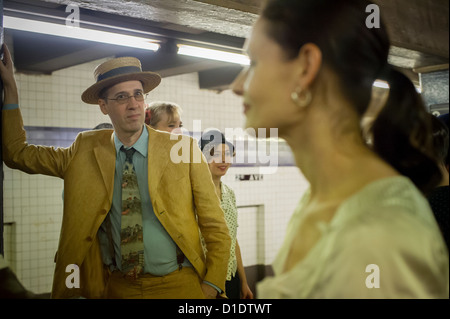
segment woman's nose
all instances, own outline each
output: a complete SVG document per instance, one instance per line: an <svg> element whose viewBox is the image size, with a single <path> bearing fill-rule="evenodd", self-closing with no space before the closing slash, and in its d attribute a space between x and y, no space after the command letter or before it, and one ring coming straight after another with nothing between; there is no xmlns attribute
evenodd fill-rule
<svg viewBox="0 0 450 319"><path fill-rule="evenodd" d="M247 74L248 68L244 68L238 75L232 83L231 83L230 87L231 89L236 95L241 96L243 95L244 91L244 84Z"/></svg>

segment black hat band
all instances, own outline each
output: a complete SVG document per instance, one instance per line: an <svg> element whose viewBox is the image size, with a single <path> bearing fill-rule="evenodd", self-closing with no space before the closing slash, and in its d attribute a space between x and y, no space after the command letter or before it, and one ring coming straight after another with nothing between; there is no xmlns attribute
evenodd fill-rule
<svg viewBox="0 0 450 319"><path fill-rule="evenodd" d="M141 72L142 72L141 68L134 66L123 66L125 67L120 67L116 68L104 73L99 75L97 79L97 82L101 81L105 79L119 75L132 73Z"/></svg>

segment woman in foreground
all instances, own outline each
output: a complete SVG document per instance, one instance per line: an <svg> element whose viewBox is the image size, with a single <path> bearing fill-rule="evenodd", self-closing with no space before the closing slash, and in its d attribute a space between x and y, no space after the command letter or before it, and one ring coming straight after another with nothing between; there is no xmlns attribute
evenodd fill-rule
<svg viewBox="0 0 450 319"><path fill-rule="evenodd" d="M268 0L253 29L246 48L252 64L240 74L232 85L233 91L243 98L247 128L278 128L278 136L285 139L292 149L297 165L310 183L310 188L301 200L289 223L285 240L273 265L275 276L263 280L257 287L257 298L448 298L449 272L448 255L439 229L424 195L438 183L440 176L432 150L430 125L425 108L411 81L388 64L389 41L384 24L379 28L370 28L365 24L369 14L365 10L370 3L362 0ZM371 147L361 133L361 120L370 105L372 83L379 78L386 80L390 86L388 99L380 111L370 130Z"/></svg>

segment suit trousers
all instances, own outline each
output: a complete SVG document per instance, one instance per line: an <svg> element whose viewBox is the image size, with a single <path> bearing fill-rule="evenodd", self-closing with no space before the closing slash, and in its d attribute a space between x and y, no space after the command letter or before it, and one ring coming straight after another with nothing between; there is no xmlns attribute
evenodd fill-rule
<svg viewBox="0 0 450 319"><path fill-rule="evenodd" d="M163 276L155 276L147 273L142 275L137 279L131 279L127 278L119 271L115 271L110 274L106 287L104 297L108 299L204 299L205 297L201 288L202 281L196 272L192 267L183 267Z"/></svg>

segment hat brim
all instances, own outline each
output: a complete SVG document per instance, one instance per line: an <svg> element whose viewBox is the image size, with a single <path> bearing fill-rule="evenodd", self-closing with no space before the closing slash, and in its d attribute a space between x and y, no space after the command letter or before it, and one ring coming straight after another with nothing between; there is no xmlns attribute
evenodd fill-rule
<svg viewBox="0 0 450 319"><path fill-rule="evenodd" d="M152 72L138 72L136 73L131 73L114 76L100 81L94 84L87 89L83 92L81 97L82 101L88 104L97 104L100 97L99 94L104 88L110 87L122 82L129 81L137 80L141 82L143 86L144 93L148 93L159 85L161 81L161 77L159 74Z"/></svg>

